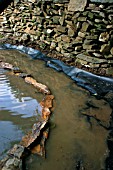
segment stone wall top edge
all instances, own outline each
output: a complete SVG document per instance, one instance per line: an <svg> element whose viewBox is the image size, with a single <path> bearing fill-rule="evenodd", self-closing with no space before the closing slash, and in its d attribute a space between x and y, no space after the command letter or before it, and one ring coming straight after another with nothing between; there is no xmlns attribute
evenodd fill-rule
<svg viewBox="0 0 113 170"><path fill-rule="evenodd" d="M113 3L113 0L90 0L90 2L97 3Z"/></svg>

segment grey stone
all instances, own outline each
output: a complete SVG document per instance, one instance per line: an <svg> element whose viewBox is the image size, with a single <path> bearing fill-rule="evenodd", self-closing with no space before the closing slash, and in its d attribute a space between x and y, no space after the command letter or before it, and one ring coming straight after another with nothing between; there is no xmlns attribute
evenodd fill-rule
<svg viewBox="0 0 113 170"><path fill-rule="evenodd" d="M75 51L81 51L82 47L83 46L76 46L75 49Z"/></svg>
<svg viewBox="0 0 113 170"><path fill-rule="evenodd" d="M56 49L59 53L61 51L60 47L56 47Z"/></svg>
<svg viewBox="0 0 113 170"><path fill-rule="evenodd" d="M89 27L89 23L85 22L83 22L81 30L82 32L86 32Z"/></svg>
<svg viewBox="0 0 113 170"><path fill-rule="evenodd" d="M59 36L55 38L57 42L60 42L61 40L61 36Z"/></svg>
<svg viewBox="0 0 113 170"><path fill-rule="evenodd" d="M111 54L107 55L105 55L103 56L107 59L113 59L113 55Z"/></svg>
<svg viewBox="0 0 113 170"><path fill-rule="evenodd" d="M109 37L109 34L106 32L102 32L104 33L101 33L99 37L99 41L105 42L108 41Z"/></svg>
<svg viewBox="0 0 113 170"><path fill-rule="evenodd" d="M94 21L97 23L101 23L103 21L100 19L95 19Z"/></svg>
<svg viewBox="0 0 113 170"><path fill-rule="evenodd" d="M61 35L61 37L62 41L66 42L70 42L70 37L66 35Z"/></svg>
<svg viewBox="0 0 113 170"><path fill-rule="evenodd" d="M105 13L100 11L99 15L104 18L105 18Z"/></svg>
<svg viewBox="0 0 113 170"><path fill-rule="evenodd" d="M85 39L84 42L85 45L88 45L93 44L93 40L91 40Z"/></svg>
<svg viewBox="0 0 113 170"><path fill-rule="evenodd" d="M59 25L58 27L57 25L57 30L62 33L65 33L66 29L65 27Z"/></svg>
<svg viewBox="0 0 113 170"><path fill-rule="evenodd" d="M87 0L70 0L69 4L68 5L68 10L71 11L84 11L85 6L86 8Z"/></svg>
<svg viewBox="0 0 113 170"><path fill-rule="evenodd" d="M113 60L108 60L109 65L110 64L113 64Z"/></svg>
<svg viewBox="0 0 113 170"><path fill-rule="evenodd" d="M86 8L91 10L94 9L95 9L96 5L92 3L89 3L89 6Z"/></svg>
<svg viewBox="0 0 113 170"><path fill-rule="evenodd" d="M108 68L106 70L106 74L111 75L113 75L113 67Z"/></svg>
<svg viewBox="0 0 113 170"><path fill-rule="evenodd" d="M78 21L83 22L87 20L87 18L85 17L80 17L79 16Z"/></svg>
<svg viewBox="0 0 113 170"><path fill-rule="evenodd" d="M110 50L110 45L108 44L103 44L101 47L100 52L105 53L103 54L108 54Z"/></svg>
<svg viewBox="0 0 113 170"><path fill-rule="evenodd" d="M93 53L94 56L98 58L102 58L102 54L96 53L97 52Z"/></svg>
<svg viewBox="0 0 113 170"><path fill-rule="evenodd" d="M108 17L108 19L112 21L113 19L113 14L110 14Z"/></svg>
<svg viewBox="0 0 113 170"><path fill-rule="evenodd" d="M92 19L94 18L94 14L91 12L89 12L88 15L89 18Z"/></svg>
<svg viewBox="0 0 113 170"><path fill-rule="evenodd" d="M52 49L56 47L56 42L51 42L50 50L51 49Z"/></svg>
<svg viewBox="0 0 113 170"><path fill-rule="evenodd" d="M83 54L79 54L75 57L83 60L94 64L106 63L108 62L104 59L101 59L93 57Z"/></svg>
<svg viewBox="0 0 113 170"><path fill-rule="evenodd" d="M113 3L113 0L90 0L91 2L95 2L106 3Z"/></svg>
<svg viewBox="0 0 113 170"><path fill-rule="evenodd" d="M96 40L98 39L98 35L93 35L95 36L91 35L89 35L85 37L87 38L85 39Z"/></svg>
<svg viewBox="0 0 113 170"><path fill-rule="evenodd" d="M112 29L113 27L113 25L107 25L107 29Z"/></svg>
<svg viewBox="0 0 113 170"><path fill-rule="evenodd" d="M82 44L83 43L83 39L81 37L77 36L75 40L74 39L73 44Z"/></svg>
<svg viewBox="0 0 113 170"><path fill-rule="evenodd" d="M92 44L93 45L89 45L83 44L83 49L90 50L92 50L94 45Z"/></svg>
<svg viewBox="0 0 113 170"><path fill-rule="evenodd" d="M58 16L53 16L52 19L54 24L59 24L59 21L60 17Z"/></svg>
<svg viewBox="0 0 113 170"><path fill-rule="evenodd" d="M113 46L110 51L113 56Z"/></svg>
<svg viewBox="0 0 113 170"><path fill-rule="evenodd" d="M70 27L68 29L68 36L73 37L75 35L75 31Z"/></svg>
<svg viewBox="0 0 113 170"><path fill-rule="evenodd" d="M85 37L85 33L83 33L79 31L78 34L79 37L84 38Z"/></svg>
<svg viewBox="0 0 113 170"><path fill-rule="evenodd" d="M61 18L60 16L59 22L62 27L64 23L64 16L62 16Z"/></svg>

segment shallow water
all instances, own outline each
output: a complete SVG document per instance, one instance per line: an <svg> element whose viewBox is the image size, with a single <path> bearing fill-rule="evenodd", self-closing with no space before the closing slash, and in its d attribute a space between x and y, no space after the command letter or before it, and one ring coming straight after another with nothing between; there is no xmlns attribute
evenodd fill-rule
<svg viewBox="0 0 113 170"><path fill-rule="evenodd" d="M83 169L84 166L86 170L105 170L105 160L108 154L108 150L106 142L109 131L104 127L109 124L110 116L112 110L107 102L103 100L98 100L94 97L90 95L87 91L77 86L72 80L67 77L62 73L59 73L52 69L45 66L44 62L37 60L33 60L25 55L16 51L8 50L7 51L1 50L0 53L0 59L5 60L10 63L13 63L14 66L20 67L23 72L33 75L36 80L42 83L47 85L51 90L55 98L53 114L52 114L50 122L51 127L50 136L46 144L46 159L41 158L36 155L32 155L28 158L26 162L28 170L52 170L54 167L54 170L66 170ZM14 90L11 91L18 93L15 98L21 102L22 98L22 94L24 93L27 100L23 102L29 103L29 99L32 106L30 113L34 113L36 110L36 100L38 96L38 101L41 101L42 97L37 91L33 89L31 85L26 85L20 78L14 77L11 74L7 75L10 84L10 88ZM36 120L35 114L29 115L29 109L24 108L24 112L16 114L21 110L17 108L18 111L12 114L4 114L4 119L2 119L2 114L0 114L0 119L4 121L9 121L16 126L20 131L20 136L26 131L30 128L33 123L32 119ZM97 112L101 115L99 118L101 122L101 126L94 116ZM2 112L7 112L7 110L2 109ZM90 117L86 115L93 113ZM87 105L91 102L91 106ZM3 107L5 107L5 102ZM25 107L23 105L22 109ZM0 136L2 135L0 132ZM19 104L22 105L23 103Z"/></svg>
<svg viewBox="0 0 113 170"><path fill-rule="evenodd" d="M34 99L28 96L27 98L26 95L26 94L16 87L11 86L10 81L7 75L6 74L7 72L2 69L0 69L0 144L1 142L0 149L0 158L1 158L5 155L4 150L5 152L10 149L13 144L16 143L20 142L21 139L24 134L27 131L28 127L30 130L31 126L31 123L35 122L36 118L36 111L39 104L36 99ZM26 126L24 129L24 121L26 121L26 122L25 126Z"/></svg>

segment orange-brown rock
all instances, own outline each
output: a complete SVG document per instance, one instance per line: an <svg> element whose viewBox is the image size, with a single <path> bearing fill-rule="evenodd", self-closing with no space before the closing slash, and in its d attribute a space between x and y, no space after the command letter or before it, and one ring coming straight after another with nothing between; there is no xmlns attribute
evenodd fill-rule
<svg viewBox="0 0 113 170"><path fill-rule="evenodd" d="M25 77L25 82L26 82L33 85L37 88L38 88L40 92L42 92L46 94L50 94L50 92L47 86L37 82L34 78L30 77Z"/></svg>

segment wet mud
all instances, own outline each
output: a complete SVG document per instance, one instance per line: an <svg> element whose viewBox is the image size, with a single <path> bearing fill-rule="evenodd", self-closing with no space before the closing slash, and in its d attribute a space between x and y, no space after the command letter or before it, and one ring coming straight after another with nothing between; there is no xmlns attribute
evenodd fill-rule
<svg viewBox="0 0 113 170"><path fill-rule="evenodd" d="M43 170L50 169L59 170L70 170L74 169L79 170L105 170L107 166L106 163L110 164L109 154L108 139L110 131L111 124L112 108L109 102L109 97L107 96L104 97L105 100L101 99L97 99L93 96L87 91L82 88L77 86L72 80L63 73L59 73L52 69L48 67L46 67L44 62L39 60L34 60L22 53L15 50L0 50L0 59L4 61L12 64L20 68L25 72L32 75L36 80L48 86L51 90L55 97L54 108L53 113L50 120L50 131L49 138L46 144L46 160L36 155L31 155L27 158L26 163L28 170L34 170L38 169ZM15 115L9 113L5 114L8 110L0 109L0 122L5 121L4 123L9 120L21 129L21 134L28 130L30 126L27 124L33 124L29 120L35 117L31 116L29 119L27 116L23 118L19 115L15 114ZM25 96L30 97L37 100L38 95L40 100L42 97L38 92L33 90L30 84L25 85L21 79L11 77L10 75L7 75L7 79L10 83L11 88L15 89L14 91L18 89L19 91L18 95L25 92ZM31 106L34 106L34 104L31 99ZM24 129L20 128L24 125ZM2 72L3 76L7 73L3 73ZM28 113L26 110L26 115ZM2 135L0 132L0 136Z"/></svg>

